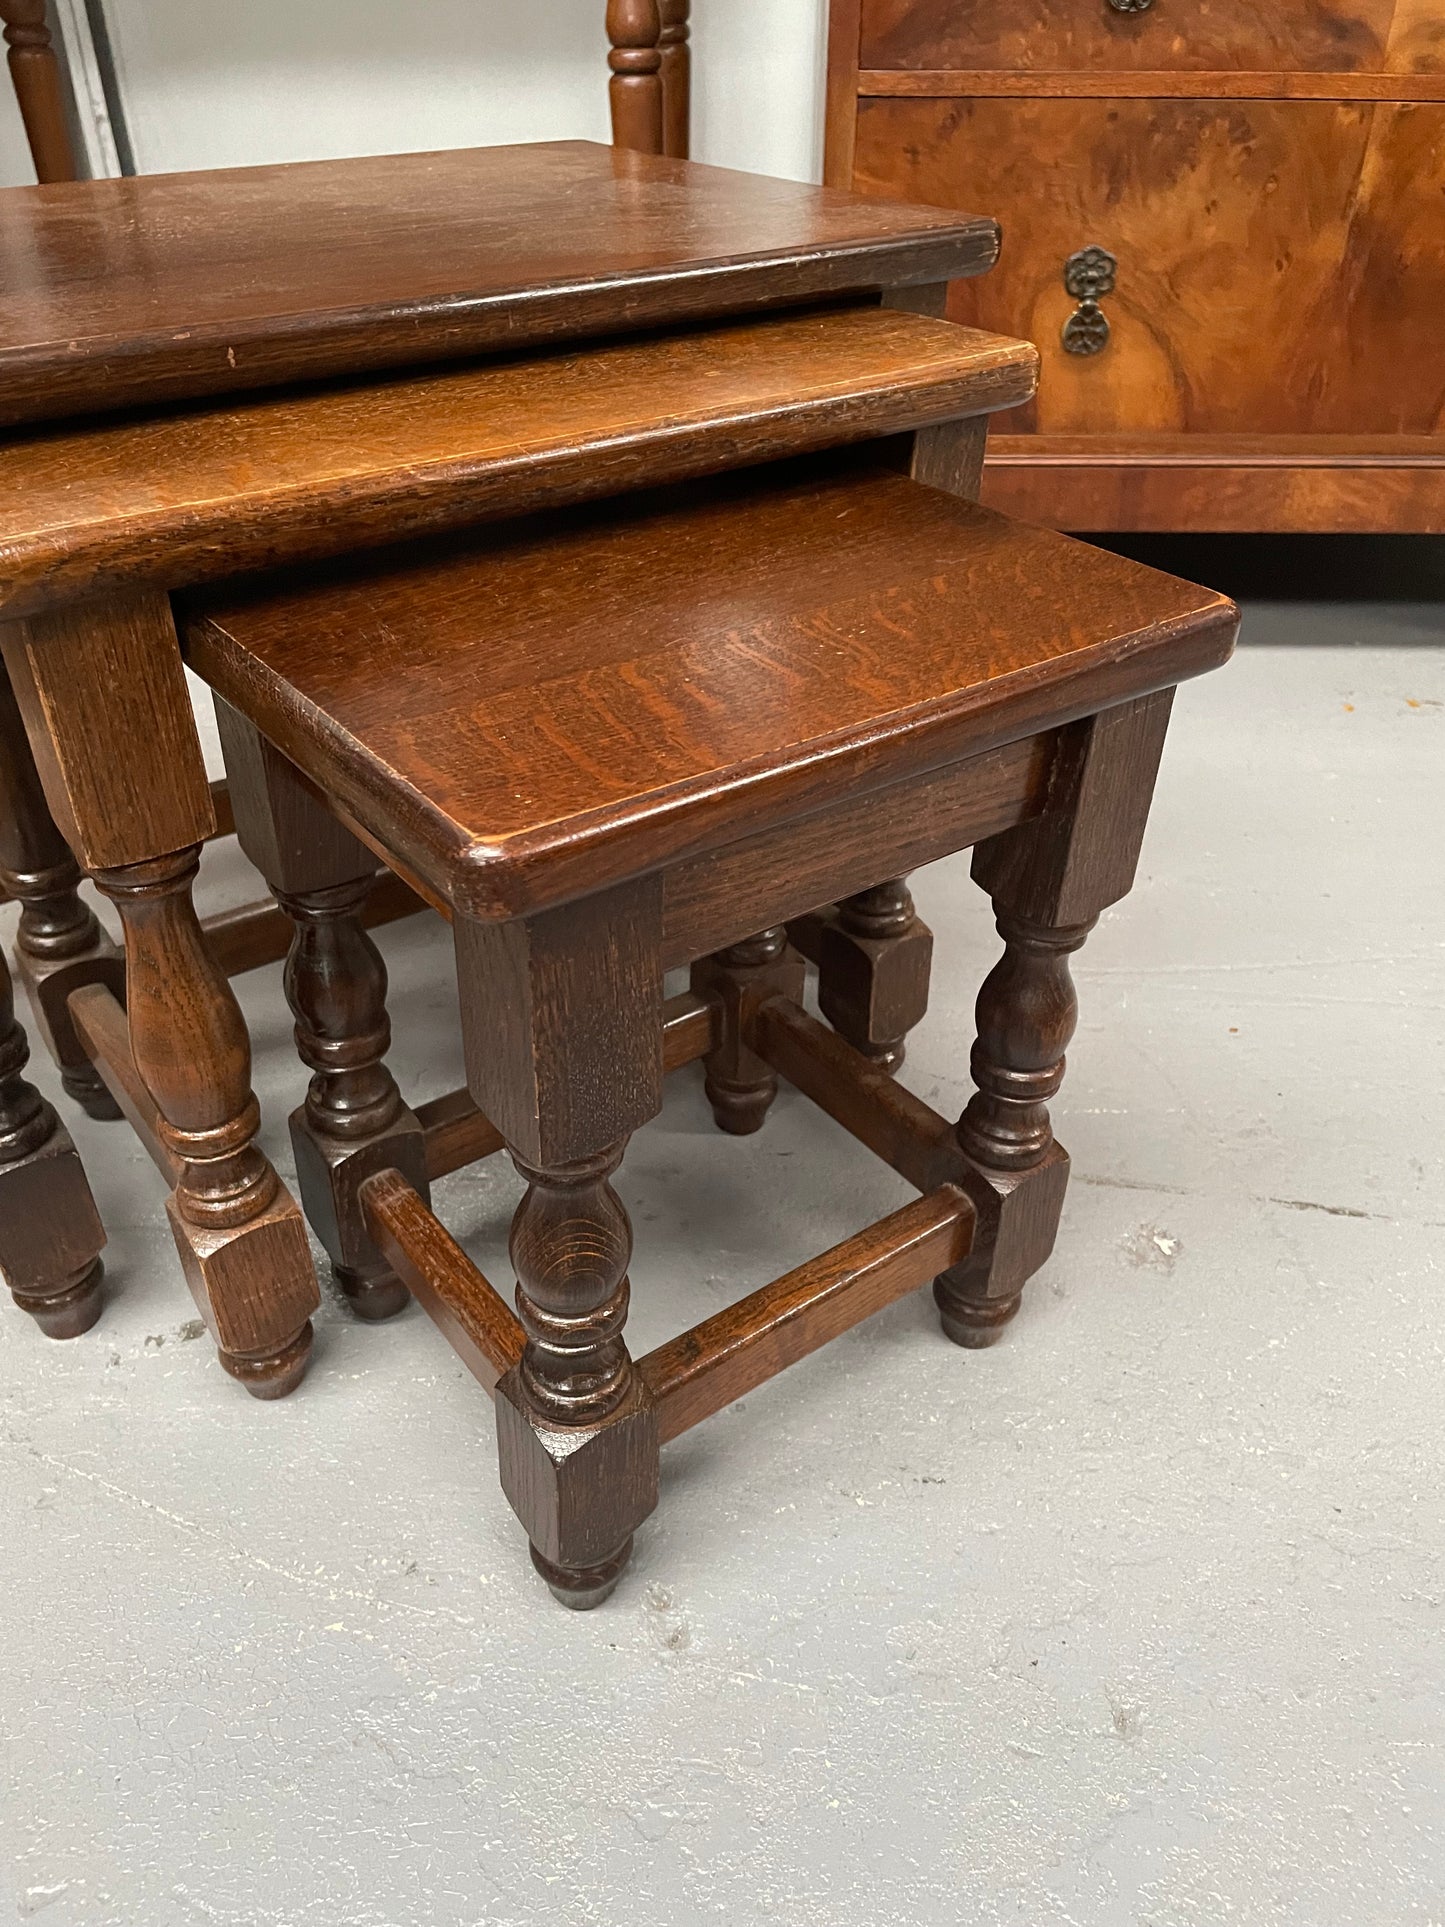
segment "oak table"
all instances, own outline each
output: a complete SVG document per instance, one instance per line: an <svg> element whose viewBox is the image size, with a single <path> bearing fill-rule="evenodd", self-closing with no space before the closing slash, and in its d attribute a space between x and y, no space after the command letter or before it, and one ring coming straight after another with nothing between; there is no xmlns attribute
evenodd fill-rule
<svg viewBox="0 0 1445 1927"><path fill-rule="evenodd" d="M8 293L0 333L0 426L12 432L0 486L0 640L15 702L0 741L7 797L5 880L61 966L46 1007L62 1059L76 991L96 990L85 1047L175 1183L169 1210L183 1264L227 1370L259 1397L280 1396L305 1372L317 1289L300 1211L257 1145L249 1041L223 966L200 928L190 893L202 844L218 825L184 679L169 592L214 576L887 430L919 432L906 459L966 494L976 489L985 411L1025 399L1035 376L1031 350L933 323L946 281L988 268L998 251L994 223L578 143L16 189L0 196L0 257ZM22 1077L25 1040L9 1015L7 977L0 1027L0 1262L18 1298L57 1336L83 1328L98 1313L99 1222L64 1130ZM768 354L744 343L727 392L728 316L773 317L782 331L821 326L808 309L845 302L829 368L802 334ZM125 937L125 1018L114 996L116 957L75 896L71 852L119 911ZM693 332L666 349L666 407L656 374L597 340L683 326ZM519 352L547 357L551 420L508 412L507 384L526 379Z"/></svg>

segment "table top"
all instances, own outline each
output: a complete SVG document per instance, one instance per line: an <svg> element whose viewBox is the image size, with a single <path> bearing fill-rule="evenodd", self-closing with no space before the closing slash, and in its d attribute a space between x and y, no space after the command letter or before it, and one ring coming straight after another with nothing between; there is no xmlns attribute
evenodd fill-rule
<svg viewBox="0 0 1445 1927"><path fill-rule="evenodd" d="M475 916L502 917L554 901L583 874L589 889L931 767L1174 683L1222 662L1231 651L1236 614L1224 597L1051 532L1020 525L890 471L872 457L828 458L606 504L425 547L422 556L321 566L286 580L201 591L186 610L186 650L195 667L436 892Z"/></svg>
<svg viewBox="0 0 1445 1927"><path fill-rule="evenodd" d="M53 605L148 584L171 590L222 575L409 537L495 516L602 495L1014 405L1033 394L1038 356L1030 344L872 305L783 313L358 382L170 408L144 417L60 425L10 445L0 466L0 617L26 616Z"/></svg>
<svg viewBox="0 0 1445 1927"><path fill-rule="evenodd" d="M0 191L0 426L574 339L892 285L941 281L985 270L997 256L998 230L992 220L876 201L850 194L576 141L48 185Z"/></svg>

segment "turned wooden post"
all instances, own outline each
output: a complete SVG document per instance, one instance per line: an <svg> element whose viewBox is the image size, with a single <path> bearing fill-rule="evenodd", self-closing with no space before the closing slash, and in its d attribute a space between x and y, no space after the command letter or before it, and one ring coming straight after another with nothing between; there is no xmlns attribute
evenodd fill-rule
<svg viewBox="0 0 1445 1927"><path fill-rule="evenodd" d="M659 155L665 153L665 128L662 37L663 23L659 0L608 0L606 22L611 48L609 93L614 144L621 148Z"/></svg>
<svg viewBox="0 0 1445 1927"><path fill-rule="evenodd" d="M612 1591L630 1555L634 1531L657 1503L659 1442L655 1408L624 1343L632 1228L611 1183L630 1133L660 1109L662 1097L661 888L652 877L522 920L489 924L458 917L454 924L468 1082L477 1103L502 1135L528 1187L513 1220L511 1249L517 1281L516 1308L527 1338L523 1359L495 1387L502 1487L530 1536L534 1563L559 1601L578 1610L598 1605Z"/></svg>
<svg viewBox="0 0 1445 1927"><path fill-rule="evenodd" d="M82 873L50 813L8 675L0 662L0 883L21 906L16 942L17 964L41 1038L59 1067L64 1088L93 1118L115 1120L121 1113L80 1042L67 1005L70 993L89 983L102 982L119 997L124 997L124 958L78 893Z"/></svg>
<svg viewBox="0 0 1445 1927"><path fill-rule="evenodd" d="M668 157L686 159L690 151L691 97L690 0L660 0L661 30L660 38L664 125L664 152Z"/></svg>
<svg viewBox="0 0 1445 1927"><path fill-rule="evenodd" d="M16 1304L31 1315L45 1334L58 1339L77 1336L95 1324L102 1308L100 1252L107 1241L77 1152L51 1106L21 1074L29 1057L25 1035L15 1016L9 970L0 951L0 1270Z"/></svg>
<svg viewBox="0 0 1445 1927"><path fill-rule="evenodd" d="M46 0L0 0L9 68L39 183L73 181L81 176L71 137L61 75L46 19Z"/></svg>
<svg viewBox="0 0 1445 1927"><path fill-rule="evenodd" d="M50 810L83 866L118 909L124 929L129 1040L136 1070L158 1108L157 1134L178 1173L167 1211L188 1281L213 1333L223 1367L257 1398L279 1398L298 1384L309 1360L317 1286L301 1212L254 1141L260 1114L250 1086L250 1043L234 994L206 944L191 896L201 845L215 828L215 816L168 601L154 591L139 591L3 625L4 655Z"/></svg>
<svg viewBox="0 0 1445 1927"><path fill-rule="evenodd" d="M705 1091L718 1127L733 1136L758 1132L777 1093L778 1079L771 1066L751 1049L746 1037L756 1012L770 998L781 995L801 1001L805 978L804 960L789 947L786 928L778 925L693 964L691 987L699 995L717 999L722 1018L718 1047L705 1058Z"/></svg>
<svg viewBox="0 0 1445 1927"><path fill-rule="evenodd" d="M1163 691L1069 725L1058 733L1048 807L1042 815L976 846L971 873L992 898L1005 952L980 989L971 1069L976 1087L957 1125L957 1139L972 1168L979 1227L970 1258L940 1276L933 1287L946 1333L971 1349L994 1343L1019 1307L1023 1285L1052 1252L1068 1177L1068 1156L1054 1138L1048 1106L1060 1087L1078 1010L1069 964L1102 911L1131 889L1168 721L1173 691Z"/></svg>
<svg viewBox="0 0 1445 1927"><path fill-rule="evenodd" d="M932 933L918 916L905 879L894 879L848 898L823 918L819 938L819 999L824 1016L856 1048L892 1072L904 1061L907 1034L927 1012L933 943Z"/></svg>
<svg viewBox="0 0 1445 1927"><path fill-rule="evenodd" d="M239 842L293 922L293 938L283 978L299 1054L312 1073L305 1104L291 1115L290 1127L303 1206L354 1312L372 1322L403 1310L410 1296L370 1237L359 1195L361 1184L380 1169L397 1168L423 1198L429 1197L422 1129L383 1060L391 1042L385 962L360 920L381 864L303 783L294 767L240 714L218 698L215 705Z"/></svg>

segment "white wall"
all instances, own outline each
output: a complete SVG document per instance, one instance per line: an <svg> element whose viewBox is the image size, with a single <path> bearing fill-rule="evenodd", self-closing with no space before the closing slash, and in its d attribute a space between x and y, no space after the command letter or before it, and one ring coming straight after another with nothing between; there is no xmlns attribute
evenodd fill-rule
<svg viewBox="0 0 1445 1927"><path fill-rule="evenodd" d="M144 172L562 137L607 138L605 0L319 0L106 0L113 49L138 168ZM825 0L695 0L695 157L801 179L820 178Z"/></svg>
<svg viewBox="0 0 1445 1927"><path fill-rule="evenodd" d="M0 70L0 187L34 183L35 176L18 107L6 73Z"/></svg>

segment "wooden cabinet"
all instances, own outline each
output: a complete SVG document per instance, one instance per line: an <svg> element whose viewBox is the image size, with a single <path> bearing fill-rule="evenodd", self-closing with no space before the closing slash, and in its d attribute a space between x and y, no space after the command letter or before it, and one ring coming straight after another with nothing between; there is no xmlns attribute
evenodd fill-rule
<svg viewBox="0 0 1445 1927"><path fill-rule="evenodd" d="M1186 9L1170 0L1125 13L1105 0L832 0L827 178L871 193L993 214L1003 223L1003 254L992 275L953 287L949 310L957 319L1034 338L1044 357L1037 403L998 421L984 499L1039 521L1090 529L1445 530L1445 11L1436 0L1281 0L1268 11L1242 0Z"/></svg>

